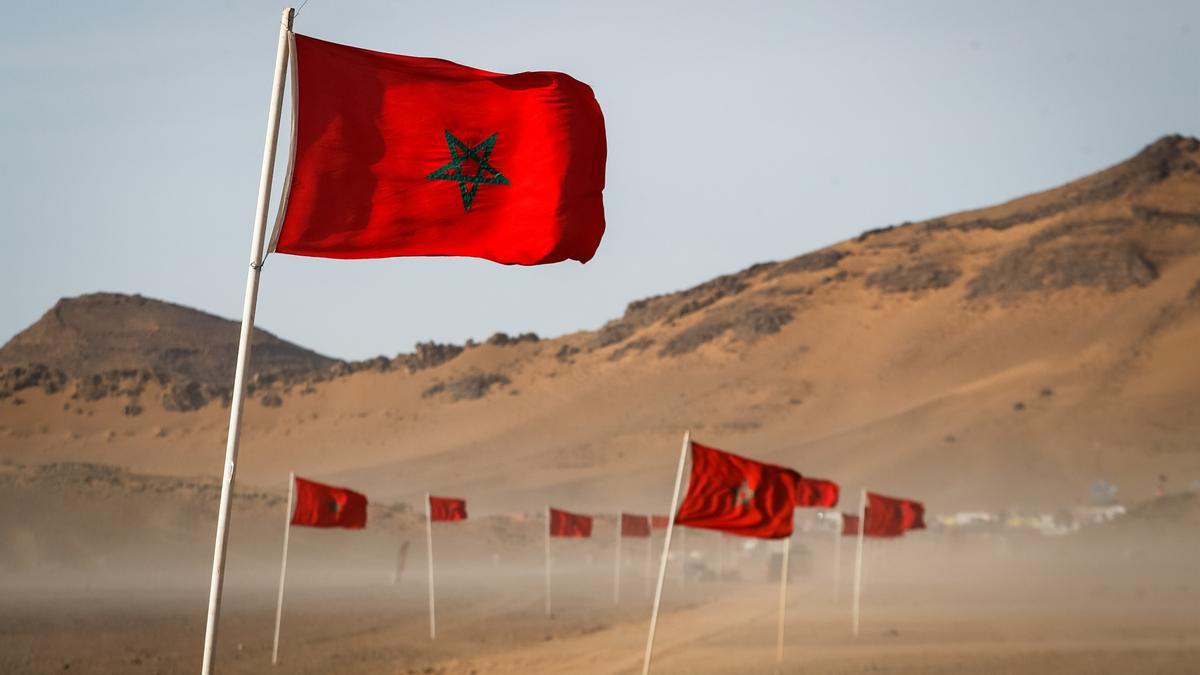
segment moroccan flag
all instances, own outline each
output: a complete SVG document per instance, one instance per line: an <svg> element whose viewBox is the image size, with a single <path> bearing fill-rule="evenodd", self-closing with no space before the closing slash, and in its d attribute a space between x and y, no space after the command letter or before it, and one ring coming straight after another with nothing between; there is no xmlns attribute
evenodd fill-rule
<svg viewBox="0 0 1200 675"><path fill-rule="evenodd" d="M288 254L333 258L371 258L405 256L470 256L508 264L534 265L573 259L586 262L593 256L605 229L602 193L605 178L606 142L603 116L591 88L567 75L553 72L493 73L438 59L400 56L340 45L300 35L293 35L295 124L292 156L271 250Z"/></svg>
<svg viewBox="0 0 1200 675"><path fill-rule="evenodd" d="M586 538L591 536L592 528L592 518L589 516L576 514L552 508L550 512L550 535L556 537L575 537Z"/></svg>
<svg viewBox="0 0 1200 675"><path fill-rule="evenodd" d="M816 507L831 508L836 506L839 500L840 489L837 483L827 480L805 477L799 481L796 505L802 507Z"/></svg>
<svg viewBox="0 0 1200 675"><path fill-rule="evenodd" d="M290 525L331 528L336 527L351 529L365 528L367 516L367 499L365 495L348 489L323 484L295 477L296 501Z"/></svg>
<svg viewBox="0 0 1200 675"><path fill-rule="evenodd" d="M740 536L776 539L789 537L793 529L793 515L800 474L788 468L762 463L692 442L691 446L693 462L687 491L675 520L679 525L716 530Z"/></svg>
<svg viewBox="0 0 1200 675"><path fill-rule="evenodd" d="M650 518L652 528L659 529L666 528L670 523L669 518L664 515L652 515Z"/></svg>
<svg viewBox="0 0 1200 675"><path fill-rule="evenodd" d="M914 529L924 529L924 507L922 503L910 500L895 498L868 492L864 532L865 536L890 537L900 536L906 531Z"/></svg>
<svg viewBox="0 0 1200 675"><path fill-rule="evenodd" d="M842 536L857 536L859 529L859 517L856 515L842 514Z"/></svg>
<svg viewBox="0 0 1200 675"><path fill-rule="evenodd" d="M621 537L633 537L644 538L651 536L651 528L650 519L646 516L633 515L621 513Z"/></svg>
<svg viewBox="0 0 1200 675"><path fill-rule="evenodd" d="M432 521L436 522L451 521L459 521L467 519L466 501L461 499L430 496L429 501L430 516Z"/></svg>

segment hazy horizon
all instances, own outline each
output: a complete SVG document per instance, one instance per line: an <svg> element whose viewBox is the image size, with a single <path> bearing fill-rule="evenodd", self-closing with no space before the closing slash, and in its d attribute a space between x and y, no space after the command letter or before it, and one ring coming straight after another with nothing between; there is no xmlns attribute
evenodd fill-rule
<svg viewBox="0 0 1200 675"><path fill-rule="evenodd" d="M342 359L408 351L417 340L478 341L497 331L556 335L599 326L635 299L681 288L763 261L790 257L884 225L993 204L1057 185L1123 160L1164 134L1200 135L1200 90L1189 72L1199 56L1200 7L1178 1L1145 8L1136 3L976 6L924 2L914 6L765 3L748 6L696 3L561 5L555 3L422 5L311 0L296 19L297 32L372 49L437 56L497 71L564 70L593 86L606 116L609 145L606 237L592 263L516 269L468 259L397 259L351 262L272 256L264 272L257 324L285 339ZM70 14L41 4L12 8L0 30L0 80L10 104L0 109L5 156L0 163L4 223L0 230L0 341L39 318L60 297L98 291L138 293L233 318L239 314L280 4L260 2L202 6L134 2L74 7Z"/></svg>

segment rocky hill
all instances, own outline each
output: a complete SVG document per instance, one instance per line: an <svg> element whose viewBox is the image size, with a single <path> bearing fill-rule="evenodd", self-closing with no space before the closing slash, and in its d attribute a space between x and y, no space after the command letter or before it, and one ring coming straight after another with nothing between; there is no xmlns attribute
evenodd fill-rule
<svg viewBox="0 0 1200 675"><path fill-rule="evenodd" d="M352 364L332 364L326 375L259 379L256 397L263 405L247 411L247 449L241 463L245 479L273 481L286 469L326 472L393 498L411 498L433 485L482 497L485 508L541 508L548 495L565 495L585 508L608 505L618 485L630 507L657 508L683 428L716 445L790 463L808 473L934 500L934 509L1066 503L1083 498L1092 480L1106 476L1134 496L1147 496L1160 472L1181 480L1200 476L1200 358L1200 140L1169 135L1125 162L1057 188L992 207L887 227L787 260L760 264L683 291L632 302L622 316L597 329L551 339L498 335L481 344L420 346L416 353ZM226 413L207 396L186 414L170 403L175 382L150 381L140 392L122 391L90 401L85 383L28 387L0 402L0 455L22 462L94 460L155 472L216 473ZM72 355L54 367L75 373L92 363L85 344L41 350ZM39 353L35 347L14 349L15 340L3 350L6 364ZM175 372L208 387L201 360ZM145 411L134 420L120 414L132 405ZM256 343L255 363L269 363L260 344ZM232 365L214 370L225 383ZM204 349L192 339L180 349Z"/></svg>

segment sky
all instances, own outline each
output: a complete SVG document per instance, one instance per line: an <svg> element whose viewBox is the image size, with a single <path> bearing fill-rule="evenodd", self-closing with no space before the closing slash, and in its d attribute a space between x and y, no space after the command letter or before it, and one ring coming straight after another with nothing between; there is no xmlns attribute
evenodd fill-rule
<svg viewBox="0 0 1200 675"><path fill-rule="evenodd" d="M605 196L608 231L593 261L521 269L472 259L418 258L347 262L272 255L263 272L257 325L287 339L339 358L360 358L409 351L416 342L481 340L498 331L552 336L599 327L635 299L684 288L758 262L788 258L856 235L863 230L988 205L1057 185L1124 159L1165 133L1200 135L1200 2L648 2L408 2L309 0L295 20L298 33L381 51L445 58L492 71L559 70L592 85L605 115L609 150ZM99 291L140 293L232 318L240 316L281 4L259 1L152 2L18 2L5 5L0 37L0 342L33 323L61 297Z"/></svg>

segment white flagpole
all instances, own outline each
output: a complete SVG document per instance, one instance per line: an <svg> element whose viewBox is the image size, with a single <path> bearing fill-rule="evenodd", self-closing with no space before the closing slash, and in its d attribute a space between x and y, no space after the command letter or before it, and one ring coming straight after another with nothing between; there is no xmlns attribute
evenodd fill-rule
<svg viewBox="0 0 1200 675"><path fill-rule="evenodd" d="M790 551L792 541L790 535L788 539L783 540L784 548L781 564L781 576L779 602L779 610L777 640L777 663L782 663L784 642L786 614L786 606Z"/></svg>
<svg viewBox="0 0 1200 675"><path fill-rule="evenodd" d="M428 581L430 624L430 636L431 640L436 639L435 602L435 587L434 582L432 526L431 499L429 493L426 493L427 548L428 566Z"/></svg>
<svg viewBox="0 0 1200 675"><path fill-rule="evenodd" d="M622 545L622 524L623 512L618 511L616 525L616 556L614 582L614 594L613 601L614 605L619 605L620 597L620 588Z"/></svg>
<svg viewBox="0 0 1200 675"><path fill-rule="evenodd" d="M862 575L864 539L865 527L866 489L861 490L859 513L859 528L857 542L853 596L852 627L852 634L856 639L859 635L860 615L860 606Z"/></svg>
<svg viewBox="0 0 1200 675"><path fill-rule="evenodd" d="M295 472L289 472L289 485L288 500L285 518L285 534L283 544L281 571L279 586L272 656L272 665L277 664L282 610L289 544L290 524L293 513L295 494Z"/></svg>
<svg viewBox="0 0 1200 675"><path fill-rule="evenodd" d="M683 475L687 452L691 445L689 429L684 436L675 481L671 505L668 515L668 523L664 539L659 571L643 664L642 675L649 675L652 659L654 640L665 578L667 570L668 558Z"/></svg>
<svg viewBox="0 0 1200 675"><path fill-rule="evenodd" d="M840 560L841 556L841 542L843 526L839 517L839 522L834 531L833 570L833 595L835 603L840 597L840 578L841 564Z"/></svg>
<svg viewBox="0 0 1200 675"><path fill-rule="evenodd" d="M550 617L552 613L551 584L551 558L550 539L551 525L550 508L547 504L546 511L545 548L545 613L546 617Z"/></svg>
<svg viewBox="0 0 1200 675"><path fill-rule="evenodd" d="M260 275L263 259L265 232L279 128L279 122L288 55L288 48L294 10L289 7L282 12L274 74L253 232L232 398L221 494L218 513L201 675L212 675L228 539L228 528L240 434L245 387Z"/></svg>
<svg viewBox="0 0 1200 675"><path fill-rule="evenodd" d="M651 525L650 533L646 539L644 569L643 573L644 583L644 595L650 595L651 562L653 545L653 525Z"/></svg>

